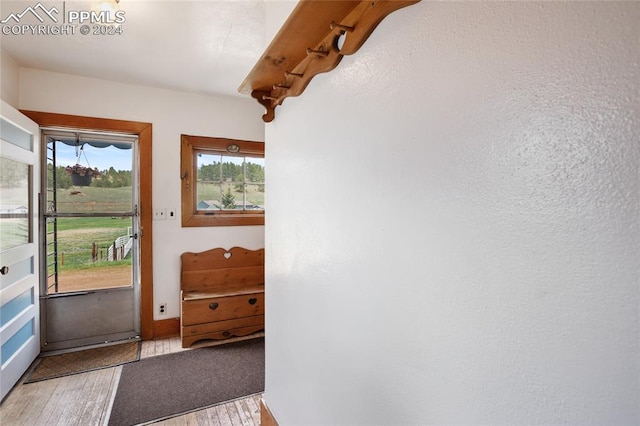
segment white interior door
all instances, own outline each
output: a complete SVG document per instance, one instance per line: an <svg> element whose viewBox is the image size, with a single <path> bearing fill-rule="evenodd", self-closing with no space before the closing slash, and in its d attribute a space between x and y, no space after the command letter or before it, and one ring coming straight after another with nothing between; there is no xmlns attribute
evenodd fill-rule
<svg viewBox="0 0 640 426"><path fill-rule="evenodd" d="M39 126L2 100L0 114L0 362L0 399L3 399L38 355L40 350L38 231L39 161Z"/></svg>

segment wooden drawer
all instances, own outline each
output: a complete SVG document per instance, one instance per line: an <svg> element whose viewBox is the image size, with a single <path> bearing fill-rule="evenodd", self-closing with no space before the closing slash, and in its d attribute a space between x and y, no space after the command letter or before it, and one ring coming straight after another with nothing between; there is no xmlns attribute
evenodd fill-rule
<svg viewBox="0 0 640 426"><path fill-rule="evenodd" d="M192 325L262 315L264 314L264 293L253 293L249 294L236 296L207 298L195 300L188 300L182 301L182 326Z"/></svg>
<svg viewBox="0 0 640 426"><path fill-rule="evenodd" d="M187 337L222 332L224 337L228 337L231 333L232 330L250 327L256 327L259 329L264 329L264 315L259 315L261 316L248 317L223 321L192 325L182 326L182 336Z"/></svg>
<svg viewBox="0 0 640 426"><path fill-rule="evenodd" d="M240 337L252 335L256 337L264 336L264 333L257 333L265 328L262 326L249 326L251 327L246 327L234 329L191 336L182 336L182 347L185 348L191 347L195 342L203 343L207 340L224 340L233 337Z"/></svg>

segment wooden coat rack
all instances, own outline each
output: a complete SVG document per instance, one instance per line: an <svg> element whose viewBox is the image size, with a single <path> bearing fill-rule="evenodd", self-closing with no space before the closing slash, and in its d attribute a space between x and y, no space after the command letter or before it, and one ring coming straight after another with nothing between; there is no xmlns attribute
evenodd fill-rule
<svg viewBox="0 0 640 426"><path fill-rule="evenodd" d="M337 66L344 55L351 55L358 51L380 22L389 14L399 9L416 3L421 0L349 0L335 1L301 0L238 90L242 93L249 94L267 109L262 117L265 122L271 122L275 117L275 108L290 96L298 96L303 92L313 77L320 73L331 71Z"/></svg>

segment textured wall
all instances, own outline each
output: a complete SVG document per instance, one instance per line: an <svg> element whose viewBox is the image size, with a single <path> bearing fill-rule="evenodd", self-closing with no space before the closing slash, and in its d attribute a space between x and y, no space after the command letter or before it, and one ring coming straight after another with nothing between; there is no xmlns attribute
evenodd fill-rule
<svg viewBox="0 0 640 426"><path fill-rule="evenodd" d="M390 15L355 57L345 58L335 71L315 78L300 98L287 99L266 131L269 193L266 233L267 265L267 370L266 401L281 424L640 424L639 230L640 5L636 3L424 2Z"/></svg>

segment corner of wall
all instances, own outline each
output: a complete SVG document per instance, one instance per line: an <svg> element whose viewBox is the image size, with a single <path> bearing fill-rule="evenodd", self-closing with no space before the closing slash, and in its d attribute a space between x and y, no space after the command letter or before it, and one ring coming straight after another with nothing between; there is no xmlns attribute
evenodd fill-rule
<svg viewBox="0 0 640 426"><path fill-rule="evenodd" d="M0 98L18 110L19 107L19 92L20 80L19 76L20 70L19 66L15 60L4 50L0 49L1 57L0 61L1 73Z"/></svg>
<svg viewBox="0 0 640 426"><path fill-rule="evenodd" d="M260 418L262 426L278 426L278 423L263 398L260 402Z"/></svg>

